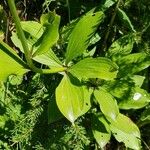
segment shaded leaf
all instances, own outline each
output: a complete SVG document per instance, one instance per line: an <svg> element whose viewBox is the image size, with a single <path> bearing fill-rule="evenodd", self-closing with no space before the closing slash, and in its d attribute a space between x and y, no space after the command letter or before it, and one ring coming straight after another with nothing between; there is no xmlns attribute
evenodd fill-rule
<svg viewBox="0 0 150 150"><path fill-rule="evenodd" d="M132 50L134 42L135 42L135 34L129 34L127 35L126 35L120 38L113 42L109 49L108 48L107 56L110 57L115 58L113 59L118 59L118 57L120 57L124 55L130 54Z"/></svg>
<svg viewBox="0 0 150 150"><path fill-rule="evenodd" d="M103 12L99 11L100 12L93 13L91 10L90 12L83 16L76 25L71 34L69 38L69 41L66 54L66 64L67 64L73 59L78 56L79 56L87 49L90 39L95 32L97 28L97 27L102 21L104 17L104 16Z"/></svg>
<svg viewBox="0 0 150 150"><path fill-rule="evenodd" d="M107 80L111 80L115 78L117 74L117 69L118 69L117 65L110 60L106 58L100 57L96 58L86 58L80 61L76 64L72 66L72 67L68 69L69 72L80 79L83 78L99 78Z"/></svg>
<svg viewBox="0 0 150 150"><path fill-rule="evenodd" d="M140 150L141 148L140 139L139 141L140 137L140 132L138 128L130 119L130 118L127 117L122 114L119 114L117 118L114 122L111 122L110 127L111 130L114 136L119 142L123 142L127 148L128 147L131 148L135 150Z"/></svg>
<svg viewBox="0 0 150 150"><path fill-rule="evenodd" d="M116 101L110 93L109 93L105 90L101 88L99 90L95 90L94 93L94 95L96 99L100 106L100 108L102 112L106 117L109 121L114 120L115 120L119 113L119 111L118 106Z"/></svg>
<svg viewBox="0 0 150 150"><path fill-rule="evenodd" d="M111 135L111 133L110 128L107 122L103 116L104 115L93 115L92 118L91 122L92 124L92 130L94 137L101 148L102 148L109 142Z"/></svg>
<svg viewBox="0 0 150 150"><path fill-rule="evenodd" d="M133 25L132 24L128 16L127 15L122 9L118 8L118 15L120 19L127 28L134 32L136 32Z"/></svg>
<svg viewBox="0 0 150 150"><path fill-rule="evenodd" d="M84 102L84 96L83 89L78 80L74 78L70 77L69 77L66 75L64 75L64 76L58 87L56 89L56 102L58 107L60 111L70 122L74 123L74 122L80 115L83 108Z"/></svg>

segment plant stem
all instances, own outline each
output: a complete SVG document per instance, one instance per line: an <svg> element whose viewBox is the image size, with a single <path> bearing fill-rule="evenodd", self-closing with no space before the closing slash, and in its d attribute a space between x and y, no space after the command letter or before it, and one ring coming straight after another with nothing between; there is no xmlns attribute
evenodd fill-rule
<svg viewBox="0 0 150 150"><path fill-rule="evenodd" d="M106 34L104 38L104 41L102 46L102 50L105 51L106 51L107 47L107 43L110 33L112 27L117 13L119 6L121 2L121 0L118 0L117 4L112 17L109 24Z"/></svg>
<svg viewBox="0 0 150 150"><path fill-rule="evenodd" d="M18 16L14 0L7 0L8 2L9 7L15 23L17 32L18 34L18 36L21 42L23 47L26 60L30 68L31 67L32 69L33 64L31 58L30 53L26 40L24 33L21 26L19 17Z"/></svg>
<svg viewBox="0 0 150 150"><path fill-rule="evenodd" d="M35 72L44 74L55 73L64 71L67 69L64 67L57 68L51 69L41 69L36 67L33 63L30 51L28 47L28 46L23 30L20 23L20 19L17 13L17 11L14 0L7 0L9 7L15 23L17 32L18 34L18 36L21 42L23 47L26 60L28 65L31 70Z"/></svg>

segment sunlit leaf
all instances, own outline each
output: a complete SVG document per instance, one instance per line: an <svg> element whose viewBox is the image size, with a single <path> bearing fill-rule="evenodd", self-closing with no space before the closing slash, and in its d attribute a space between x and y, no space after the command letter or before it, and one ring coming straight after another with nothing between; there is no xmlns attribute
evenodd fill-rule
<svg viewBox="0 0 150 150"><path fill-rule="evenodd" d="M92 12L88 13L82 17L73 30L69 38L69 41L66 54L66 64L76 57L79 56L87 49L90 39L95 32L97 28L97 27L102 21L104 17L104 16L103 12L99 11L99 12L94 13L91 11Z"/></svg>
<svg viewBox="0 0 150 150"><path fill-rule="evenodd" d="M117 74L117 69L118 69L117 65L110 60L106 58L100 57L96 58L86 58L80 61L76 64L72 66L72 67L68 69L69 72L80 79L83 78L99 78L107 80L111 80L115 78Z"/></svg>
<svg viewBox="0 0 150 150"><path fill-rule="evenodd" d="M92 130L94 137L101 148L102 148L109 142L111 135L110 127L109 127L108 123L103 116L104 115L93 115L91 120L92 126Z"/></svg>
<svg viewBox="0 0 150 150"><path fill-rule="evenodd" d="M43 14L41 17L41 22L45 28L45 30L43 34L40 38L36 44L40 43L40 46L39 47L33 55L34 56L40 55L45 53L46 52L55 44L56 44L56 43L59 38L59 28L60 20L60 16L59 16L56 14L52 12L47 13L49 14Z"/></svg>
<svg viewBox="0 0 150 150"><path fill-rule="evenodd" d="M94 93L94 97L95 95L96 101L99 103L100 107L100 108L102 112L106 117L108 119L110 120L108 121L115 120L119 113L119 109L116 101L110 93L109 93L105 90L101 88L99 90L95 90Z"/></svg>
<svg viewBox="0 0 150 150"><path fill-rule="evenodd" d="M7 77L10 75L22 75L28 71L30 70L28 70L27 68L26 70L27 66L18 56L13 49L11 49L8 45L1 41L0 42L0 80L2 81L6 81Z"/></svg>
<svg viewBox="0 0 150 150"><path fill-rule="evenodd" d="M114 136L117 140L117 141L122 142L126 145L124 146L131 148L135 150L139 150L141 149L140 140L140 132L138 128L130 119L130 118L127 117L121 114L119 114L116 120L110 124L110 128Z"/></svg>
<svg viewBox="0 0 150 150"><path fill-rule="evenodd" d="M84 95L82 86L81 86L79 81L77 79L70 77L66 75L65 74L61 82L57 88L56 89L56 102L58 107L60 111L70 122L74 123L74 122L80 115L83 108L84 102Z"/></svg>

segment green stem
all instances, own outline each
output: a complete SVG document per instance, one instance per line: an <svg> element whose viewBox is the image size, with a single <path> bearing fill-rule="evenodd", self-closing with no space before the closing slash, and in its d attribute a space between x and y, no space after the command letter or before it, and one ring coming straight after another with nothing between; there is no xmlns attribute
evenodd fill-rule
<svg viewBox="0 0 150 150"><path fill-rule="evenodd" d="M30 50L29 50L27 42L22 28L20 23L20 19L17 13L17 11L14 0L7 0L9 7L15 23L17 32L18 34L18 36L22 44L26 60L28 65L32 71L39 73L46 74L53 73L62 72L66 70L67 69L63 67L51 69L42 69L38 68L34 65L31 57Z"/></svg>
<svg viewBox="0 0 150 150"><path fill-rule="evenodd" d="M17 32L18 34L18 36L21 42L23 47L26 60L30 68L31 67L32 69L33 64L30 54L29 48L28 47L25 36L21 26L19 17L18 16L14 0L7 0L8 2L9 7L15 23Z"/></svg>
<svg viewBox="0 0 150 150"><path fill-rule="evenodd" d="M117 4L112 17L109 24L106 34L104 38L104 41L102 46L102 50L105 51L106 51L107 47L107 41L109 37L110 33L112 27L117 13L119 6L121 2L121 0L118 0Z"/></svg>

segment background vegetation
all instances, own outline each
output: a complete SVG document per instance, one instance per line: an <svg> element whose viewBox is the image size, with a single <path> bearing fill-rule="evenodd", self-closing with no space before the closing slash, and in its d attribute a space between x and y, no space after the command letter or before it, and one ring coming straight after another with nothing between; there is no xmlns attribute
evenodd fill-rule
<svg viewBox="0 0 150 150"><path fill-rule="evenodd" d="M81 17L93 8L103 11L105 15L104 19L98 27L94 35L90 41L87 52L82 56L77 58L75 62L88 56L97 57L105 57L109 58L121 66L116 80L112 83L106 81L95 79L88 80L88 86L95 90L100 86L102 86L108 90L117 100L121 113L127 116L137 125L140 130L141 136L141 149L150 149L150 94L150 69L149 71L150 59L150 4L150 0L121 0L117 1L113 0L31 0L16 0L17 11L22 21L34 20L39 22L41 15L55 10L57 14L61 16L61 21L59 29L60 37L57 43L53 48L53 50L62 61L65 55L69 35ZM96 94L91 96L91 106L87 113L86 113L77 119L74 127L58 110L55 100L55 90L59 84L62 78L62 75L49 74L45 75L32 72L29 72L21 78L14 78L10 75L6 82L0 82L0 149L17 150L28 150L32 149L39 150L70 150L68 149L79 150L102 149L97 137L95 130L99 130L96 124L100 121L93 117L93 115L102 115L99 105L95 100ZM12 33L16 31L7 2L4 0L0 0L0 40L4 41L12 47L19 55L24 60L24 55L20 53L19 49L12 39ZM107 150L118 149L122 150L127 149L123 141L118 142L119 140L113 135L107 144L102 148ZM133 93L138 91L148 96L140 103L132 104L127 100ZM117 54L114 47L124 47L128 52L125 54ZM120 102L120 95L122 95L124 94L126 101ZM144 54L138 58L133 54L140 54ZM123 57L128 60L117 61ZM127 58L128 54L132 55L131 59ZM134 79L131 78L134 73L139 76L134 76ZM36 66L43 67L38 62ZM123 126L128 126L127 121ZM126 146L131 148L133 146Z"/></svg>

